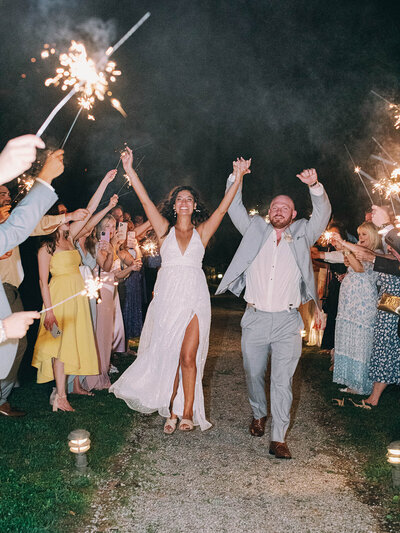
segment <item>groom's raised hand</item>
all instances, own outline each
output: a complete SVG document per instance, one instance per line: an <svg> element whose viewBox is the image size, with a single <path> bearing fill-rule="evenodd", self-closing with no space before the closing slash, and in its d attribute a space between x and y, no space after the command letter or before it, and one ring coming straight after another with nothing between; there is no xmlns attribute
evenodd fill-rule
<svg viewBox="0 0 400 533"><path fill-rule="evenodd" d="M236 161L233 161L233 173L236 178L240 178L240 179L246 174L251 173L250 167L251 163L251 157L249 160L245 160L242 156L241 158L237 158Z"/></svg>
<svg viewBox="0 0 400 533"><path fill-rule="evenodd" d="M312 186L317 184L318 182L318 178L317 173L315 169L305 169L299 174L297 174L297 176L301 181L309 186Z"/></svg>

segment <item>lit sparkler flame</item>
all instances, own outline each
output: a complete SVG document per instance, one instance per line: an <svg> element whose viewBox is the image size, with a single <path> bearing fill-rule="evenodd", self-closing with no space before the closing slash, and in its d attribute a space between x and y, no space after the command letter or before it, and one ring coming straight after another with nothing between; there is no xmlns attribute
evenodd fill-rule
<svg viewBox="0 0 400 533"><path fill-rule="evenodd" d="M94 116L89 114L87 118L89 119L87 120L90 120L95 121L95 117Z"/></svg>
<svg viewBox="0 0 400 533"><path fill-rule="evenodd" d="M99 292L103 285L103 284L99 277L95 277L97 278L89 278L85 280L85 289L79 293L83 296L86 296L91 299L95 299L98 300L99 298Z"/></svg>
<svg viewBox="0 0 400 533"><path fill-rule="evenodd" d="M321 245L326 246L329 244L330 244L332 238L334 234L334 233L327 230L321 235L320 239Z"/></svg>
<svg viewBox="0 0 400 533"><path fill-rule="evenodd" d="M250 216L254 216L260 213L259 212L257 209L250 209L249 214Z"/></svg>
<svg viewBox="0 0 400 533"><path fill-rule="evenodd" d="M90 110L93 106L96 99L103 101L106 94L108 94L109 81L116 81L116 77L122 74L121 70L116 70L116 63L113 61L108 61L103 71L98 69L98 67L92 59L88 57L84 44L72 41L68 53L62 53L59 58L60 66L56 68L56 75L52 78L46 79L44 83L47 87L51 85L60 86L62 91L73 89L81 95L78 99L78 103L83 109ZM124 117L126 114L118 100L114 99L110 102ZM49 52L46 48L42 53L42 57L45 58L49 56Z"/></svg>
<svg viewBox="0 0 400 533"><path fill-rule="evenodd" d="M400 168L395 168L391 173L390 177L383 177L373 186L373 190L376 190L385 195L386 200L387 199L392 197L392 195L396 195L400 193Z"/></svg>
<svg viewBox="0 0 400 533"><path fill-rule="evenodd" d="M354 172L358 174L360 172L361 168L362 167L357 166L354 168Z"/></svg>
<svg viewBox="0 0 400 533"><path fill-rule="evenodd" d="M149 240L143 244L142 247L143 251L147 254L146 255L153 257L157 255L158 253L158 248L157 244L152 241Z"/></svg>

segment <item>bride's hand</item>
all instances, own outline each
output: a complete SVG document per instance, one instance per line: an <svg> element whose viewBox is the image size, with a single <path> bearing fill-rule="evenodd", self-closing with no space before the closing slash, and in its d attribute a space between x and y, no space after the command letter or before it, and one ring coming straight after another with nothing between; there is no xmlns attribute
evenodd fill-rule
<svg viewBox="0 0 400 533"><path fill-rule="evenodd" d="M236 161L233 161L233 173L236 177L241 179L245 174L247 174L251 173L250 167L251 163L251 157L249 160L245 160L242 156L239 160L237 157Z"/></svg>

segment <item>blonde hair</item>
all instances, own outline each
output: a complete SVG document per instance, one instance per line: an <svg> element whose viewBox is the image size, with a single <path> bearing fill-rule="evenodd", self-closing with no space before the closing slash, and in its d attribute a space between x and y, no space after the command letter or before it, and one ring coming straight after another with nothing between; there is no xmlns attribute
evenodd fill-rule
<svg viewBox="0 0 400 533"><path fill-rule="evenodd" d="M114 221L116 224L116 220L114 216L108 213L103 217L97 225L96 228L96 237L99 241L101 236L101 231L102 231L105 225L108 221Z"/></svg>
<svg viewBox="0 0 400 533"><path fill-rule="evenodd" d="M374 251L382 248L381 236L379 235L377 227L371 222L363 222L357 229L357 231L364 229L368 234L370 239L370 243L369 248Z"/></svg>

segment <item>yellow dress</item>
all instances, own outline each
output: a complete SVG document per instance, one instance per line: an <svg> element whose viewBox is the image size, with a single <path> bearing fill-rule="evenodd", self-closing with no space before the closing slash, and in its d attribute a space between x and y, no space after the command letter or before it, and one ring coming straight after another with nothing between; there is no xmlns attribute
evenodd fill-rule
<svg viewBox="0 0 400 533"><path fill-rule="evenodd" d="M46 330L43 324L45 314L42 314L38 336L34 350L32 365L38 369L37 382L42 383L54 380L54 376L52 364L52 358L57 358L64 363L64 370L66 375L95 375L99 374L98 359L89 307L89 299L85 296L80 295L54 308L54 313L57 320L58 326L62 333L59 337L54 338L50 331ZM79 269L81 258L78 250L69 250L55 253L51 258L50 265L51 280L49 286L51 301L53 305L84 289L84 282Z"/></svg>

